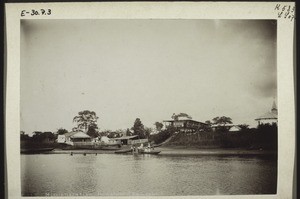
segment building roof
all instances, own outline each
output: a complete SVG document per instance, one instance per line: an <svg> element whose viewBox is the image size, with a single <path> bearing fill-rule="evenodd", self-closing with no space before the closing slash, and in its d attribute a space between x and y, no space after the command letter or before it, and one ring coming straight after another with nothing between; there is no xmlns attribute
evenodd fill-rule
<svg viewBox="0 0 300 199"><path fill-rule="evenodd" d="M273 112L268 112L261 116L255 119L256 120L272 119L277 119L278 117L277 112L276 114L273 110Z"/></svg>
<svg viewBox="0 0 300 199"><path fill-rule="evenodd" d="M239 125L231 124L214 124L210 126L213 127L230 127L237 126Z"/></svg>
<svg viewBox="0 0 300 199"><path fill-rule="evenodd" d="M262 115L254 120L256 120L256 121L260 120L273 119L277 119L278 117L277 107L275 101L274 99L272 107L270 112L268 112L263 115Z"/></svg>
<svg viewBox="0 0 300 199"><path fill-rule="evenodd" d="M92 138L90 136L80 131L76 131L78 132L71 132L64 134L66 137L77 138Z"/></svg>
<svg viewBox="0 0 300 199"><path fill-rule="evenodd" d="M205 125L209 125L208 124L194 120L190 119L180 119L178 120L163 120L163 122L172 122L185 121L191 121L196 123L200 123Z"/></svg>
<svg viewBox="0 0 300 199"><path fill-rule="evenodd" d="M228 130L231 131L240 131L242 129L238 126L235 125L233 126Z"/></svg>
<svg viewBox="0 0 300 199"><path fill-rule="evenodd" d="M115 138L113 139L117 140L120 140L129 139L137 137L137 135L132 135L134 136L126 136Z"/></svg>
<svg viewBox="0 0 300 199"><path fill-rule="evenodd" d="M69 137L78 132L69 132L62 135L66 136L64 137Z"/></svg>

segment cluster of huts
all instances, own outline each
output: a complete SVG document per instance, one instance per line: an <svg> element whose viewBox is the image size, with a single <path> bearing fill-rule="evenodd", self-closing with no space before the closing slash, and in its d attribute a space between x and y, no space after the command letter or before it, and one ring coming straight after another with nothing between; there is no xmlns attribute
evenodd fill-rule
<svg viewBox="0 0 300 199"><path fill-rule="evenodd" d="M80 131L76 131L78 132L70 132L62 135L58 135L57 142L57 143L64 144L72 146L91 146L89 145L98 146L116 146L131 145L139 143L143 143L148 142L148 139L141 139L136 135L111 138L104 136L93 138L85 133Z"/></svg>

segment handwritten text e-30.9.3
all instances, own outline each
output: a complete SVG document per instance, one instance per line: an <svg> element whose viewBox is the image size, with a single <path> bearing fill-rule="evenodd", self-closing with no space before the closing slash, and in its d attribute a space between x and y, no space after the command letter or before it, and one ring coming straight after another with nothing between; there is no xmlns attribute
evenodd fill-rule
<svg viewBox="0 0 300 199"><path fill-rule="evenodd" d="M51 9L41 9L37 10L31 9L30 11L24 10L21 11L21 17L28 15L34 16L35 15L50 15L52 14Z"/></svg>

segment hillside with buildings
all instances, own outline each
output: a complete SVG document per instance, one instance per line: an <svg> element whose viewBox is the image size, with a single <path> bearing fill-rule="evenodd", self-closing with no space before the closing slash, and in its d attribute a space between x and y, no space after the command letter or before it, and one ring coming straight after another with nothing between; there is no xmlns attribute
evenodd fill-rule
<svg viewBox="0 0 300 199"><path fill-rule="evenodd" d="M213 122L207 121L205 123L193 120L190 117L176 118L172 120L164 120L165 129L150 138L157 144L162 144L169 147L175 146L203 148L233 148L256 149L268 149L273 150L277 149L278 139L278 131L277 127L278 115L276 105L274 101L271 111L255 119L258 123L257 128L249 128L248 125L243 124L239 125L232 123L231 118L227 117L217 117L213 119Z"/></svg>
<svg viewBox="0 0 300 199"><path fill-rule="evenodd" d="M272 125L266 124L260 126L257 128L249 129L245 129L238 131L233 132L227 131L212 131L208 132L198 131L192 133L182 132L177 132L173 134L168 138L167 142L163 142L163 145L168 147L177 146L185 147L206 148L233 148L256 149L268 149L273 150L277 149L277 125L275 124ZM155 140L159 142L158 139Z"/></svg>

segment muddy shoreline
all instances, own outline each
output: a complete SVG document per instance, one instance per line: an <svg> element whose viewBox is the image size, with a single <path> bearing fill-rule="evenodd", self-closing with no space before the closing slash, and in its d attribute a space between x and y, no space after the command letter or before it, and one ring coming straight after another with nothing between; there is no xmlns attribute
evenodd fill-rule
<svg viewBox="0 0 300 199"><path fill-rule="evenodd" d="M178 147L158 147L155 149L160 151L162 152L158 155L179 155L177 156L186 155L268 155L275 156L277 155L277 151L271 150L260 150L238 149L201 149L189 147L180 147L176 146ZM44 154L73 154L71 155L80 154L95 154L93 155L102 154L114 154L115 150L87 150L81 149L75 150L71 150L53 149L55 150L43 153ZM132 153L128 153L126 154L130 154Z"/></svg>

